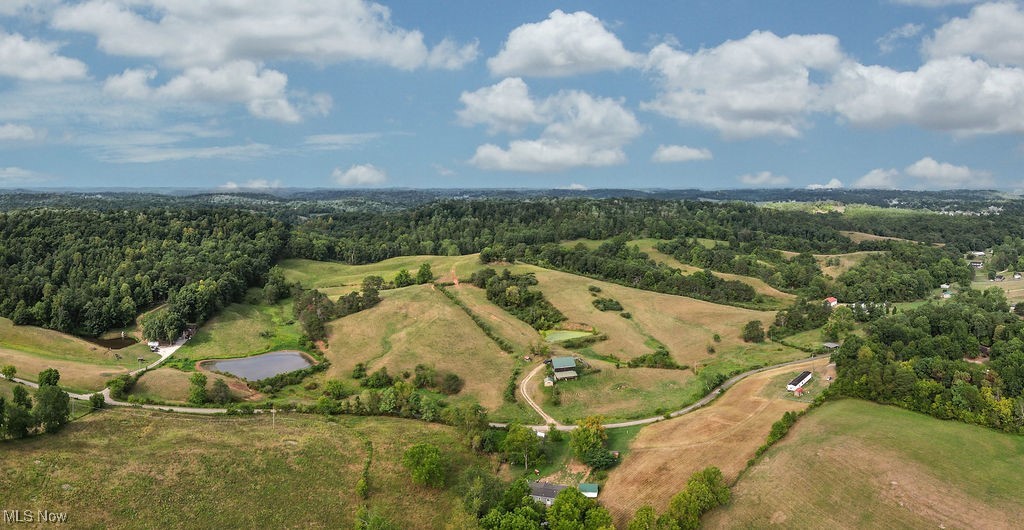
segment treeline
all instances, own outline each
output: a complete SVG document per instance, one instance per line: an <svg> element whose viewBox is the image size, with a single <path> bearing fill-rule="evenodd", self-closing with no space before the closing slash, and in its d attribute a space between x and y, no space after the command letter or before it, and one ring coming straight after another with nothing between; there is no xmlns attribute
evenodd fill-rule
<svg viewBox="0 0 1024 530"><path fill-rule="evenodd" d="M529 200L443 200L407 210L377 214L357 212L317 216L298 225L289 241L289 255L311 259L340 261L355 264L375 262L398 256L425 254L456 255L485 252L489 259L511 260L525 255L527 247L582 238L605 239L621 235L670 239L682 236L755 243L764 247L800 252L837 253L855 249L856 245L820 220L818 216L802 212L767 209L744 203L716 203L701 201L672 201L636 199L570 199L537 198Z"/></svg>
<svg viewBox="0 0 1024 530"><path fill-rule="evenodd" d="M709 248L697 239L691 238L678 238L657 244L656 249L670 255L682 262L698 267L728 273L756 277L779 289L789 291L810 286L814 283L818 284L817 291L821 290L820 285L826 282L813 255L804 252L788 259L778 250L752 242L742 243L736 240L723 244L715 244Z"/></svg>
<svg viewBox="0 0 1024 530"><path fill-rule="evenodd" d="M384 284L383 278L376 276L368 276L363 279L361 286L361 291L354 291L342 296L335 302L330 300L325 294L315 289L304 289L299 286L293 287L293 295L294 299L293 310L295 317L300 324L305 336L314 341L324 340L326 336L326 323L336 319L374 306L379 303L381 299L379 292Z"/></svg>
<svg viewBox="0 0 1024 530"><path fill-rule="evenodd" d="M755 301L756 293L752 287L742 282L722 279L706 271L699 271L689 275L682 274L677 270L651 260L635 246L627 245L627 238L620 236L602 244L593 251L580 244L570 249L558 244L545 245L522 257L524 261L641 289L696 298L715 302L732 303L749 303Z"/></svg>
<svg viewBox="0 0 1024 530"><path fill-rule="evenodd" d="M10 402L0 395L0 438L22 438L32 434L51 433L57 431L70 420L71 407L69 394L59 387L60 374L56 369L48 368L39 373L38 380L39 387L36 391L34 401L25 387L19 384L13 386ZM0 369L0 375L12 381L16 373L14 366L7 365ZM95 407L97 400L90 400ZM102 407L102 395L98 403Z"/></svg>
<svg viewBox="0 0 1024 530"><path fill-rule="evenodd" d="M866 339L850 336L833 356L837 366L837 379L830 390L838 394L891 404L946 419L954 419L1008 431L1024 433L1024 321L1010 312L1003 292L996 287L983 292L972 290L961 292L947 303L926 305L878 320L868 325ZM987 363L966 361L986 354L991 357Z"/></svg>
<svg viewBox="0 0 1024 530"><path fill-rule="evenodd" d="M29 324L91 337L107 330L132 323L141 310L168 299L183 321L200 322L217 311L223 304L240 299L247 287L261 284L265 273L284 250L288 235L287 226L264 215L229 209L150 209L134 211L109 211L32 209L0 212L0 314L20 325Z"/></svg>
<svg viewBox="0 0 1024 530"><path fill-rule="evenodd" d="M538 283L533 273L513 274L505 268L500 275L493 268L486 268L476 272L471 276L470 281L473 285L485 289L488 299L538 330L551 329L567 318L545 298L542 292L528 288Z"/></svg>

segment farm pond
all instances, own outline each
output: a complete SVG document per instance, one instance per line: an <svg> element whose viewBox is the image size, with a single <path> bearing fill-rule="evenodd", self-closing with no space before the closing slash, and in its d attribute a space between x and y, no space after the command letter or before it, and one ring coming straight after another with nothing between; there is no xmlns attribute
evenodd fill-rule
<svg viewBox="0 0 1024 530"><path fill-rule="evenodd" d="M277 351L244 358L204 361L201 366L208 370L229 374L252 381L257 381L281 374L303 369L313 365L304 353L296 351Z"/></svg>

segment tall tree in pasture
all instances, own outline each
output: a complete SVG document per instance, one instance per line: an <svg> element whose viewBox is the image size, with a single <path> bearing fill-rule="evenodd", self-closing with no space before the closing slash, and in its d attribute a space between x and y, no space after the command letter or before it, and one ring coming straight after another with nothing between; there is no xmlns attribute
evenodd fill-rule
<svg viewBox="0 0 1024 530"><path fill-rule="evenodd" d="M416 280L418 284L423 284L432 282L434 280L434 276L429 263L423 263L419 268L416 276Z"/></svg>
<svg viewBox="0 0 1024 530"><path fill-rule="evenodd" d="M7 402L4 407L4 431L7 437L14 438L22 438L28 435L29 431L33 426L34 422L33 416L29 409L18 405L12 402Z"/></svg>
<svg viewBox="0 0 1024 530"><path fill-rule="evenodd" d="M394 279L394 284L396 288L400 288L412 285L417 282L413 277L408 270L403 268L399 270Z"/></svg>
<svg viewBox="0 0 1024 530"><path fill-rule="evenodd" d="M57 386L60 379L60 375L59 371L53 368L47 368L40 372L38 378L38 383L40 387L47 386Z"/></svg>
<svg viewBox="0 0 1024 530"><path fill-rule="evenodd" d="M27 391L23 386L19 385L12 388L12 401L13 405L20 407L26 410L31 410L32 406L32 400Z"/></svg>
<svg viewBox="0 0 1024 530"><path fill-rule="evenodd" d="M444 487L449 465L448 459L435 444L420 443L412 446L404 453L402 461L404 467L409 470L413 483L438 488Z"/></svg>
<svg viewBox="0 0 1024 530"><path fill-rule="evenodd" d="M570 446L573 450L575 456L581 460L585 460L590 453L600 450L604 450L604 445L607 438L607 434L603 425L603 417L599 416L591 416L582 420L577 423L577 428L570 432Z"/></svg>
<svg viewBox="0 0 1024 530"><path fill-rule="evenodd" d="M217 378L213 382L207 397L211 403L224 404L231 402L231 396L229 387L223 379Z"/></svg>
<svg viewBox="0 0 1024 530"><path fill-rule="evenodd" d="M37 425L42 425L46 432L56 431L68 421L70 416L70 396L64 391L55 385L44 385L38 389L35 396L35 406L33 410L33 414Z"/></svg>
<svg viewBox="0 0 1024 530"><path fill-rule="evenodd" d="M207 399L207 392L206 385L208 380L206 375L198 372L195 372L190 378L190 384L188 402L193 404L200 405L206 403Z"/></svg>
<svg viewBox="0 0 1024 530"><path fill-rule="evenodd" d="M742 339L746 342L752 342L757 343L764 342L765 338L765 334L761 320L751 320L743 327L742 334Z"/></svg>
<svg viewBox="0 0 1024 530"><path fill-rule="evenodd" d="M537 434L530 428L517 424L513 424L508 427L508 432L505 438L501 443L501 449L507 459L511 462L516 462L521 460L525 469L529 469L529 462L536 457L539 452L539 443Z"/></svg>
<svg viewBox="0 0 1024 530"><path fill-rule="evenodd" d="M379 295L379 291L383 285L384 281L380 276L368 276L362 281L361 292L361 304L363 309L372 307L379 303L381 299Z"/></svg>
<svg viewBox="0 0 1024 530"><path fill-rule="evenodd" d="M274 265L267 273L267 279L263 289L263 295L266 302L273 304L285 297L289 291L289 286L284 276L283 270L278 266Z"/></svg>
<svg viewBox="0 0 1024 530"><path fill-rule="evenodd" d="M12 365L8 364L3 366L0 370L0 375L9 380L13 380L16 374L16 367Z"/></svg>

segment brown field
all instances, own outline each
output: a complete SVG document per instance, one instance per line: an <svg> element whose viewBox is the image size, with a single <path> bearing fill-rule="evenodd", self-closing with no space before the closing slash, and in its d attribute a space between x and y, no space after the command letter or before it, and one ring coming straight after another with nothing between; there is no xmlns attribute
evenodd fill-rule
<svg viewBox="0 0 1024 530"><path fill-rule="evenodd" d="M712 272L715 276L728 280L739 281L753 287L756 293L765 296L783 301L790 301L796 299L795 295L781 291L769 285L759 278L720 272ZM680 262L672 256L661 252L653 247L659 240L649 239L630 241L630 245L635 245L652 259L678 269L687 274L701 270L700 268Z"/></svg>
<svg viewBox="0 0 1024 530"><path fill-rule="evenodd" d="M465 313L431 285L420 285L382 292L383 301L373 308L334 321L328 325L329 347L325 355L332 363L325 377L349 380L352 369L359 362L366 363L369 372L385 367L392 376L399 376L405 370L412 371L416 364L432 365L435 369L453 371L466 382L460 395L474 396L482 406L492 410L500 406L505 383L515 364L514 356L504 353L475 324Z"/></svg>
<svg viewBox="0 0 1024 530"><path fill-rule="evenodd" d="M85 392L98 391L105 387L106 381L122 373L127 373L131 369L108 365L100 365L40 357L22 352L0 348L0 366L9 364L16 367L18 377L35 381L39 372L48 368L56 368L61 374L60 385L78 392Z"/></svg>
<svg viewBox="0 0 1024 530"><path fill-rule="evenodd" d="M874 254L883 254L883 251L862 251L845 254L829 255L814 255L822 271L825 275L833 278L837 277L851 268L859 264L868 256ZM841 263L837 266L825 267L825 261L832 257L838 257Z"/></svg>
<svg viewBox="0 0 1024 530"><path fill-rule="evenodd" d="M728 482L733 482L759 446L764 443L771 426L785 412L806 408L807 402L792 399L782 386L776 390L767 387L775 380L810 369L820 374L828 362L826 358L755 374L736 384L714 402L703 408L679 418L654 424L644 428L630 446L630 451L621 464L611 472L601 495L602 504L606 506L620 524L629 519L641 505L649 504L660 512L664 510L672 496L684 488L687 480L692 473L708 466L719 466Z"/></svg>
<svg viewBox="0 0 1024 530"><path fill-rule="evenodd" d="M452 292L476 314L490 324L496 334L504 338L513 344L517 354L524 354L531 343L539 343L544 340L532 327L513 316L487 299L485 291L463 282L462 284L447 288Z"/></svg>
<svg viewBox="0 0 1024 530"><path fill-rule="evenodd" d="M855 243L859 243L863 241L893 240L898 241L912 241L906 239L895 237L885 236L853 231L839 231L840 234L850 239Z"/></svg>
<svg viewBox="0 0 1024 530"><path fill-rule="evenodd" d="M192 374L175 369L165 367L149 371L140 377L130 395L172 403L187 403L189 391L189 379ZM234 398L239 400L254 399L260 395L250 390L242 381L235 378L205 372L208 378L208 389L214 380L221 379L227 383Z"/></svg>
<svg viewBox="0 0 1024 530"><path fill-rule="evenodd" d="M608 335L608 340L596 343L591 347L597 354L614 355L624 360L651 352L656 345L652 338L666 346L678 363L699 367L714 358L706 350L707 344L713 344L719 357L780 346L770 344L752 345L743 342L740 337L741 326L752 320L760 320L766 325L774 320L774 312L748 310L679 296L655 293L532 266L519 266L521 270L534 272L539 282L538 287L556 308L562 311L571 322L587 324ZM603 289L599 296L614 298L621 303L625 311L633 314L631 319L624 318L617 312L603 312L594 307L588 288L591 284ZM714 333L720 334L721 342L713 343Z"/></svg>
<svg viewBox="0 0 1024 530"><path fill-rule="evenodd" d="M1019 528L1024 515L1024 499L1020 494L1022 478L1019 469L1024 463L1024 438L957 422L944 421L900 409L852 399L829 403L804 416L784 439L767 452L760 462L748 471L734 487L731 503L706 515L701 522L704 528L787 528L798 527L839 529L852 528L973 528L1000 529Z"/></svg>

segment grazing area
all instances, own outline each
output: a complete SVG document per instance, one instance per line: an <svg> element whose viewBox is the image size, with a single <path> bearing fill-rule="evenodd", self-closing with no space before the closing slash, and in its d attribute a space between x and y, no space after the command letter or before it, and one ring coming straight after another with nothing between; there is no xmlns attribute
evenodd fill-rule
<svg viewBox="0 0 1024 530"><path fill-rule="evenodd" d="M456 278L468 278L471 273L481 267L477 254L470 255L454 256L420 255L398 257L363 265L350 265L334 262L317 261L305 259L288 259L279 263L288 282L300 282L304 288L316 288L333 298L358 290L363 279L368 276L377 275L390 282L403 269L415 274L422 263L429 263L436 279L440 281L452 281Z"/></svg>
<svg viewBox="0 0 1024 530"><path fill-rule="evenodd" d="M773 390L766 388L781 375L783 380L805 370L822 371L828 362L825 358L759 373L742 380L709 405L682 417L654 424L643 429L632 444L629 453L620 465L611 472L602 494L602 501L620 523L633 515L637 509L646 504L652 505L659 512L665 509L671 497L684 487L690 474L707 466L715 466L721 469L728 483L733 481L766 438L772 425L784 412L805 409L809 403L792 399L783 386Z"/></svg>
<svg viewBox="0 0 1024 530"><path fill-rule="evenodd" d="M185 416L121 409L91 414L68 425L57 435L5 442L0 455L0 489L7 507L67 513L71 527L151 527L270 528L297 527L354 528L357 508L364 503L399 528L442 528L459 499L450 490L409 486L408 474L400 463L404 450L425 441L443 447L455 470L488 462L466 450L450 427L394 419L347 417L333 422L310 416L255 417L246 418ZM373 458L369 470L369 497L366 502L355 492L361 469L367 460L367 442L373 446Z"/></svg>
<svg viewBox="0 0 1024 530"><path fill-rule="evenodd" d="M1017 528L1024 517L1020 468L1024 465L1024 438L979 427L935 419L921 414L857 400L844 400L824 405L800 419L785 438L766 452L765 457L745 474L734 487L732 503L708 514L702 521L705 528L790 528L794 526L829 528Z"/></svg>
<svg viewBox="0 0 1024 530"><path fill-rule="evenodd" d="M131 390L129 396L143 401L148 400L183 405L187 404L189 396L191 374L172 368L162 367L144 373L138 380ZM231 397L236 400L248 400L256 398L258 394L248 388L245 383L237 379L216 374L209 374L209 384L218 379L223 379L230 389Z"/></svg>
<svg viewBox="0 0 1024 530"><path fill-rule="evenodd" d="M300 350L301 327L296 323L290 298L275 304L267 304L261 301L258 290L250 290L244 302L229 305L199 329L192 338L175 353L175 358L196 361L200 360L244 357L279 350Z"/></svg>
<svg viewBox="0 0 1024 530"><path fill-rule="evenodd" d="M536 330L527 324L516 318L492 302L487 300L485 291L474 287L466 283L461 283L448 289L455 294L473 313L477 315L493 328L496 334L511 343L518 354L522 354L528 351L530 345L538 342L540 338Z"/></svg>
<svg viewBox="0 0 1024 530"><path fill-rule="evenodd" d="M385 367L392 376L400 377L404 371L412 371L418 363L457 374L465 381L465 387L454 399L464 396L472 397L488 410L495 411L503 404L502 391L516 363L515 357L504 352L476 326L469 316L431 285L421 285L383 291L380 304L370 309L331 322L328 327L328 348L325 355L331 364L326 373L325 378L351 380L350 376L357 363L363 363L369 373ZM521 418L522 409L513 408L518 415L508 419L533 419L532 415Z"/></svg>
<svg viewBox="0 0 1024 530"><path fill-rule="evenodd" d="M590 279L581 276L530 266L517 266L522 269L535 273L539 283L535 288L541 290L552 304L565 314L570 322L591 326L609 337L590 346L597 355L615 356L624 362L647 353L661 345L667 348L676 362L693 367L726 363L740 367L795 359L805 355L797 350L776 344L746 344L739 335L741 326L750 320L773 321L774 312L757 311L701 301L686 297L656 293ZM593 297L587 287L591 285L600 287L603 296L609 296L619 301L632 318L625 318L618 313L601 311L592 304ZM708 345L714 346L715 354L708 353ZM721 341L713 339L717 333Z"/></svg>

